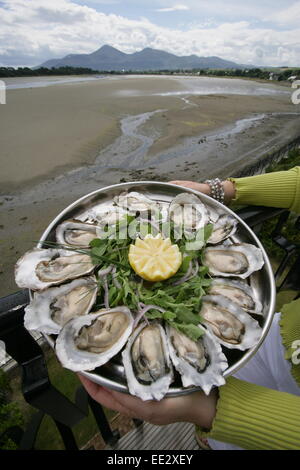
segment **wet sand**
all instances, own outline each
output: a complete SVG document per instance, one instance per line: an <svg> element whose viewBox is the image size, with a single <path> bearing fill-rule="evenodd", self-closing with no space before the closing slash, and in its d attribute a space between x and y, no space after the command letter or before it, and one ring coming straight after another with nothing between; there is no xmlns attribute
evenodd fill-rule
<svg viewBox="0 0 300 470"><path fill-rule="evenodd" d="M33 246L52 219L65 207L83 195L107 185L126 181L145 180L167 181L171 179L203 179L209 176L228 176L245 164L299 135L300 122L299 107L292 104L289 93L273 93L266 96L229 95L197 95L182 81L168 77L131 77L124 79L102 80L84 83L61 84L44 88L32 88L7 90L7 105L0 107L1 170L0 225L0 296L6 295L19 289L14 283L13 268L15 261L27 250Z"/></svg>

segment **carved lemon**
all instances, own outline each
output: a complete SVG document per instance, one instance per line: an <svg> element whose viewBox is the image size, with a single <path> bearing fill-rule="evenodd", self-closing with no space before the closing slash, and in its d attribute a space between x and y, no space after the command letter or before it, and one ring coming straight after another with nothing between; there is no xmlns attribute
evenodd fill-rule
<svg viewBox="0 0 300 470"><path fill-rule="evenodd" d="M172 243L170 239L162 239L161 235L159 234L155 237L149 234L143 240L139 238L136 239L135 244L131 244L130 246L128 259L131 266L136 273L141 277L146 280L154 282L168 279L177 272L182 262L182 255L177 245Z"/></svg>

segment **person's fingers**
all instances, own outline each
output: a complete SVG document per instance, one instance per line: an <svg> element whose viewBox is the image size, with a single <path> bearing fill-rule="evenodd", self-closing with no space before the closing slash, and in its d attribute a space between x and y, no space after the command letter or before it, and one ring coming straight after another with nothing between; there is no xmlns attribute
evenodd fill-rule
<svg viewBox="0 0 300 470"><path fill-rule="evenodd" d="M79 374L78 375L78 376L86 390L89 394L94 400L99 402L104 406L115 409L118 405L113 398L108 390Z"/></svg>
<svg viewBox="0 0 300 470"><path fill-rule="evenodd" d="M174 180L176 181L169 181L170 184L181 185L185 184L183 183L188 183L188 181L178 180Z"/></svg>
<svg viewBox="0 0 300 470"><path fill-rule="evenodd" d="M94 382L88 379L82 375L78 373L77 375L79 379L87 391L92 397L93 398L97 393L98 389L98 385Z"/></svg>
<svg viewBox="0 0 300 470"><path fill-rule="evenodd" d="M170 181L170 183L181 186L186 187L193 189L195 187L197 187L197 183L191 181L181 180L177 180L175 181Z"/></svg>
<svg viewBox="0 0 300 470"><path fill-rule="evenodd" d="M143 401L137 398L130 396L126 394L107 389L91 381L83 376L78 374L80 380L87 391L93 399L101 404L101 405L132 417L136 417L138 414L136 410L137 408L141 413L142 411Z"/></svg>

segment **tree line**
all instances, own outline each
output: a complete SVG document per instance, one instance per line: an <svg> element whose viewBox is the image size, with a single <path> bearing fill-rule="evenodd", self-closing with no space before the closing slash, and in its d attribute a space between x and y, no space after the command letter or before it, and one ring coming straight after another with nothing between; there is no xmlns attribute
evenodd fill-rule
<svg viewBox="0 0 300 470"><path fill-rule="evenodd" d="M63 66L50 68L44 67L39 67L34 69L27 67L20 67L16 68L12 67L0 67L0 77L14 77L64 75L73 75L112 74L116 75L131 74L171 74L169 75L187 73L202 76L237 77L269 79L271 71L270 69L253 68L247 69L184 69L168 70L170 69L152 70L143 71L139 70L124 70L120 71L94 70L90 68L80 67ZM280 70L274 69L273 74L275 79L279 81L287 80L291 76L300 76L300 69L285 68L287 69Z"/></svg>

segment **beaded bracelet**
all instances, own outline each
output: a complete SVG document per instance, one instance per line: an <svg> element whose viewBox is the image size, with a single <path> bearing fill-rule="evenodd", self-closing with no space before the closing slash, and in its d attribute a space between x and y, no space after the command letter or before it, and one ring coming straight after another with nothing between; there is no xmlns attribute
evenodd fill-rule
<svg viewBox="0 0 300 470"><path fill-rule="evenodd" d="M206 180L205 179L204 183L209 185L210 186L211 192L210 196L219 202L223 204L224 204L224 195L225 197L224 191L221 180L218 178L214 178L216 179Z"/></svg>

